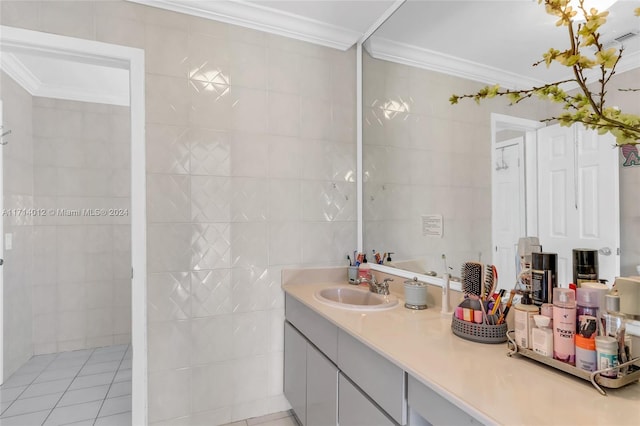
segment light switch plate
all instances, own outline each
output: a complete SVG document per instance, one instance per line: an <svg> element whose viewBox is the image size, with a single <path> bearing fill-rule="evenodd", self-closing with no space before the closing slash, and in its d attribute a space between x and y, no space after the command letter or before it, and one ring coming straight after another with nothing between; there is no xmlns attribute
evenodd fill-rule
<svg viewBox="0 0 640 426"><path fill-rule="evenodd" d="M13 237L12 233L6 233L5 236L4 240L5 250L12 250L12 241Z"/></svg>

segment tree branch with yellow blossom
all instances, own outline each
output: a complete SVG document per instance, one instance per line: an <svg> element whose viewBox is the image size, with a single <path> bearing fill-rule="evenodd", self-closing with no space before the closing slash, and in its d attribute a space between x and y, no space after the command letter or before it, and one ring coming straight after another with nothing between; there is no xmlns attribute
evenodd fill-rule
<svg viewBox="0 0 640 426"><path fill-rule="evenodd" d="M623 48L606 48L601 41L600 28L606 24L607 11L601 12L594 8L587 10L584 6L584 0L579 0L577 11L570 5L568 0L538 0L539 4L544 3L547 13L559 17L556 26L567 26L570 44L569 48L563 51L553 48L544 53L542 59L532 65L537 66L544 63L548 68L554 61L572 69L572 78L522 90L511 90L502 88L498 85L484 87L475 94L452 95L449 100L451 104L456 104L462 99L473 99L478 103L485 99L506 96L513 105L534 97L562 105L563 112L542 122L557 121L565 127L580 122L590 129L597 130L599 134L611 133L616 139L616 145L621 146L627 144L640 144L640 115L624 113L617 108L606 106L607 85L615 74L617 66L623 54ZM585 70L599 69L598 90L592 91L588 86ZM568 83L577 84L579 90L574 94L567 93L561 86ZM584 48L592 47L596 52L590 56L583 53ZM580 14L585 21L576 23L575 17ZM640 16L640 7L634 10L634 16ZM640 89L620 89L624 91L636 91Z"/></svg>

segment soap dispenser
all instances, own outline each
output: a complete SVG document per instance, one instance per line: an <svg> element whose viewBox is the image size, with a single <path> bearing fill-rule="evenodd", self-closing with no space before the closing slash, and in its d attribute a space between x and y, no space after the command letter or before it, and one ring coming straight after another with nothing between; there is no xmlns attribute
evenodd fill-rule
<svg viewBox="0 0 640 426"><path fill-rule="evenodd" d="M363 260L359 267L358 273L358 277L361 279L370 279L371 275L370 270L370 266L368 262L365 254L363 258Z"/></svg>

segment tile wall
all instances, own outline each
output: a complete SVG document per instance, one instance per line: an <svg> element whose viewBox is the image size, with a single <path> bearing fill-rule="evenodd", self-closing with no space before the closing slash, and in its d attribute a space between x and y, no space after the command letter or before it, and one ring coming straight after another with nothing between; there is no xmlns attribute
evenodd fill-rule
<svg viewBox="0 0 640 426"><path fill-rule="evenodd" d="M549 116L552 104L534 101L511 107L501 99L486 101L479 105L471 101L451 106L447 100L452 94L475 93L483 84L412 67L373 59L366 54L363 68L365 120L363 129L365 180L364 215L365 248L382 252L395 251L397 259L421 259L433 269L442 272L441 254L446 252L449 265L460 264L467 259L490 258L491 225L490 116L491 112L539 120ZM640 167L620 167L621 275L637 275L636 266L640 264L640 247L636 236L640 234L640 204L633 195L640 184ZM609 90L609 103L636 114L640 113L636 92L621 92L616 88L633 88L640 77L640 69L616 75ZM420 215L426 213L441 213L445 221L445 238L422 237Z"/></svg>
<svg viewBox="0 0 640 426"><path fill-rule="evenodd" d="M289 408L282 392L282 350L283 295L280 289L280 272L283 266L339 265L356 244L355 129L355 50L342 52L251 30L120 1L106 2L36 2L2 1L0 21L7 25L144 48L146 65L146 108L148 252L149 421L153 424L220 424Z"/></svg>
<svg viewBox="0 0 640 426"><path fill-rule="evenodd" d="M3 103L3 131L9 130L13 132L4 139L9 143L1 147L3 151L4 207L3 215L4 233L11 234L13 248L4 252L4 264L2 268L4 283L4 340L11 345L4 345L4 378L8 377L33 355L32 330L32 292L33 266L32 262L33 244L33 217L26 214L27 210L33 208L33 150L32 127L32 96L5 74L0 71L0 93Z"/></svg>
<svg viewBox="0 0 640 426"><path fill-rule="evenodd" d="M125 107L33 97L33 136L34 208L47 214L34 218L33 330L34 355L130 343L131 332L130 171L129 107Z"/></svg>
<svg viewBox="0 0 640 426"><path fill-rule="evenodd" d="M2 1L0 20L2 24L146 49L146 78L148 227L149 417L151 424L219 424L288 408L282 393L282 337L283 299L279 284L282 266L342 265L344 253L353 250L356 241L355 200L355 52L341 52L238 27L123 2L36 2ZM490 207L485 176L476 171L477 163L490 161L474 144L471 155L462 155L470 138L488 140L487 112L477 115L474 105L456 107L457 125L446 124L454 112L444 100L442 104L412 96L421 119L404 128L390 121L373 132L378 142L401 143L388 132L403 132L421 138L425 126L436 131L427 138L437 156L415 151L409 162L389 147L386 163L405 170L397 189L411 185L406 176L434 172L434 179L452 180L460 172L466 182L454 191L477 212L471 222L463 209L446 208L465 222L456 227L469 234L488 234ZM392 67L388 73L416 77L417 90L448 97L450 77ZM379 89L406 100L410 78L387 85L384 72L366 78ZM407 218L403 203L392 204L400 227ZM454 188L442 184L440 202L446 206ZM374 220L384 206L367 206L367 217ZM442 152L441 140L453 139L452 152ZM382 251L389 249L392 234L375 248ZM465 246L464 251L488 250L483 246ZM462 168L448 167L461 161Z"/></svg>
<svg viewBox="0 0 640 426"><path fill-rule="evenodd" d="M446 253L448 265L459 265L470 259L491 259L491 141L490 116L492 112L536 119L548 114L543 105L533 102L510 107L501 100L490 100L479 105L471 101L452 106L447 99L454 93L474 93L485 85L473 81L413 67L374 59L365 53L363 68L364 90L363 158L364 168L364 244L368 251L374 249L380 252L394 252L397 260L420 259L428 269L443 273L442 253ZM444 222L444 238L422 236L422 218L423 214L442 214Z"/></svg>

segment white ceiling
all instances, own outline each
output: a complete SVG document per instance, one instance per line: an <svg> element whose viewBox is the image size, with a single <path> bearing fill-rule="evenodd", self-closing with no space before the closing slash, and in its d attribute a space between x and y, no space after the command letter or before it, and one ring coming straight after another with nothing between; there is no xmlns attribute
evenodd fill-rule
<svg viewBox="0 0 640 426"><path fill-rule="evenodd" d="M459 1L409 0L241 0L128 0L130 1L221 21L343 50L350 48L381 23L401 4L398 10L370 37L365 46L371 55L378 58L434 70L491 84L498 83L506 87L525 87L568 77L566 67L531 67L551 47L561 48L569 43L566 28L554 26L555 18L547 14L537 0ZM128 84L125 70L119 70L115 78L102 78L103 73L117 70L98 66L3 53L2 68L8 71L23 72L23 85L36 96L48 96L79 100L84 96L89 101L123 105L128 103ZM607 25L603 28L603 39L608 42L626 33L640 33L640 18L633 16L633 9L640 6L640 0L620 0L611 7ZM624 41L625 51L617 72L640 67L640 35Z"/></svg>
<svg viewBox="0 0 640 426"><path fill-rule="evenodd" d="M371 55L378 58L434 70L491 84L499 83L506 87L525 87L568 77L567 68L553 65L549 70L544 66L532 67L550 47L560 48L568 44L567 28L554 26L556 19L546 13L544 7L535 0L502 0L494 1L472 0L406 0L266 0L128 0L135 2L209 18L345 50L363 38L370 28L378 26L398 4L404 3L373 35L365 45ZM640 19L633 15L634 8L640 6L640 0L620 0L610 8L609 21L603 30L604 41L610 41L623 34L640 31ZM640 35L625 41L625 52L617 72L640 67Z"/></svg>
<svg viewBox="0 0 640 426"><path fill-rule="evenodd" d="M483 1L451 1L408 0L374 35L369 42L369 49L373 56L402 62L407 59L415 65L459 75L489 83L497 82L513 87L548 82L570 77L569 69L557 64L548 69L543 65L532 67L551 46L560 50L570 47L567 27L555 27L556 18L546 13L545 8L535 0ZM609 9L608 23L601 29L602 41L607 43L624 34L631 32L640 32L640 18L634 16L633 9L640 6L640 1L620 0ZM623 59L618 68L619 72L640 66L640 35L626 40Z"/></svg>

